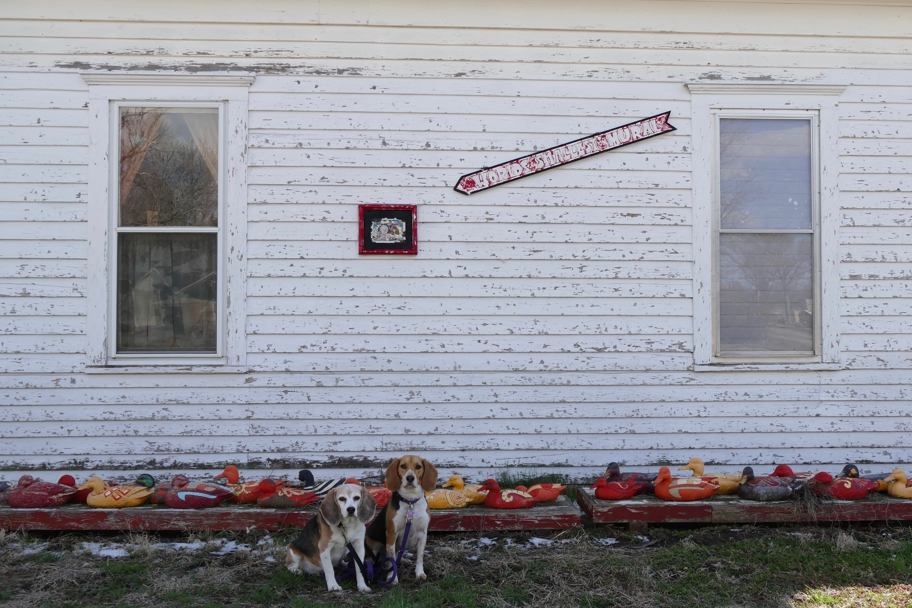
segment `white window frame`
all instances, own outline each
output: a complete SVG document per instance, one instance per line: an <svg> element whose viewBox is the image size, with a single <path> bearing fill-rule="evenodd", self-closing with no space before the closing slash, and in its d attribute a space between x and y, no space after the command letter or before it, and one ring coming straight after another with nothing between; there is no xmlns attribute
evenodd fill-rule
<svg viewBox="0 0 912 608"><path fill-rule="evenodd" d="M693 318L694 322L694 370L701 371L728 369L840 369L839 359L838 188L838 97L846 87L839 85L717 83L692 83L687 85L692 95L694 278ZM815 356L772 353L762 353L740 356L723 356L718 353L718 273L719 157L718 120L729 117L748 118L803 118L812 120L812 132L816 138L812 146L812 182L814 186L814 290Z"/></svg>
<svg viewBox="0 0 912 608"><path fill-rule="evenodd" d="M87 371L140 371L161 372L163 366L189 371L246 371L246 224L248 89L254 80L252 76L135 74L82 74L89 87L89 199L88 208ZM116 171L119 157L119 107L218 107L220 127L218 257L218 335L216 353L116 353L116 265L118 232L132 231L118 228ZM200 232L195 228L179 227L168 232Z"/></svg>

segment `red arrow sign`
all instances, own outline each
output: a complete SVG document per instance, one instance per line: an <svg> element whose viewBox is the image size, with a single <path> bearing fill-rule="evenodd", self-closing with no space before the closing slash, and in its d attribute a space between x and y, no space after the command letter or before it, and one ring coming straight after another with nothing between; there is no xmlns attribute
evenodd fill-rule
<svg viewBox="0 0 912 608"><path fill-rule="evenodd" d="M577 140L505 162L501 164L464 175L460 178L454 190L467 195L598 154L658 135L677 130L667 122L671 112L666 112L661 114L588 136Z"/></svg>

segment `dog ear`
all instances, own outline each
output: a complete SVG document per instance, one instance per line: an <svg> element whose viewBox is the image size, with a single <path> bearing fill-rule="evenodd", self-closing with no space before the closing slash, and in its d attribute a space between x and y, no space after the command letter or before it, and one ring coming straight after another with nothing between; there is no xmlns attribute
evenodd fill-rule
<svg viewBox="0 0 912 608"><path fill-rule="evenodd" d="M342 518L342 513L341 508L338 503L336 488L332 488L326 495L320 505L319 511L329 526L333 527L340 525Z"/></svg>
<svg viewBox="0 0 912 608"><path fill-rule="evenodd" d="M425 492L429 492L435 489L436 487L438 476L438 472L434 466L430 462L425 459L422 459L423 469L423 474L421 480L421 487Z"/></svg>
<svg viewBox="0 0 912 608"><path fill-rule="evenodd" d="M377 505L375 498L367 489L362 486L361 491L361 498L357 512L358 520L365 524L371 521L376 513Z"/></svg>
<svg viewBox="0 0 912 608"><path fill-rule="evenodd" d="M391 492L395 492L399 490L401 486L401 478L398 470L400 462L400 458L396 458L388 467L385 474L387 487Z"/></svg>

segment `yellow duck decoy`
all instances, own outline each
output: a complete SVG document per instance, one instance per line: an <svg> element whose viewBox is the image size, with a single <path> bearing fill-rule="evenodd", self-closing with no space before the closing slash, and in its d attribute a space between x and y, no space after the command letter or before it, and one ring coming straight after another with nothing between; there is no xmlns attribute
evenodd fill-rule
<svg viewBox="0 0 912 608"><path fill-rule="evenodd" d="M466 496L469 504L484 504L488 492L478 492L482 485L476 484L465 484L463 478L458 475L452 475L447 482L442 485L442 488L448 488L452 487L454 491L461 493Z"/></svg>
<svg viewBox="0 0 912 608"><path fill-rule="evenodd" d="M696 457L690 459L685 466L679 467L679 471L689 470L693 471L693 478L699 478L719 486L715 493L723 495L737 493L742 476L741 474L714 473L707 473L704 471L705 465L701 459Z"/></svg>
<svg viewBox="0 0 912 608"><path fill-rule="evenodd" d="M439 489L426 493L426 499L430 509L460 508L469 505L468 500L466 496L460 492L447 489Z"/></svg>
<svg viewBox="0 0 912 608"><path fill-rule="evenodd" d="M892 497L908 499L912 499L912 487L907 487L907 477L905 473L902 469L897 468L893 470L892 474L882 481L888 484L887 489L887 493Z"/></svg>
<svg viewBox="0 0 912 608"><path fill-rule="evenodd" d="M154 480L151 488L141 485L110 486L99 477L91 477L79 489L91 488L92 492L87 497L86 502L89 506L99 508L120 508L135 507L143 504L154 492Z"/></svg>

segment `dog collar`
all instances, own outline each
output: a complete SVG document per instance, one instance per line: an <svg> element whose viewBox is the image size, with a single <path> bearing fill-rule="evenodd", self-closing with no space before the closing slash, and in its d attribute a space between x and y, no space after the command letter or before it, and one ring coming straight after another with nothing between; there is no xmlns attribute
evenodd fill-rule
<svg viewBox="0 0 912 608"><path fill-rule="evenodd" d="M414 505L422 498L420 497L412 500L408 500L401 496L401 493L399 496L399 500L409 505L406 514L406 520L410 522L414 515Z"/></svg>

